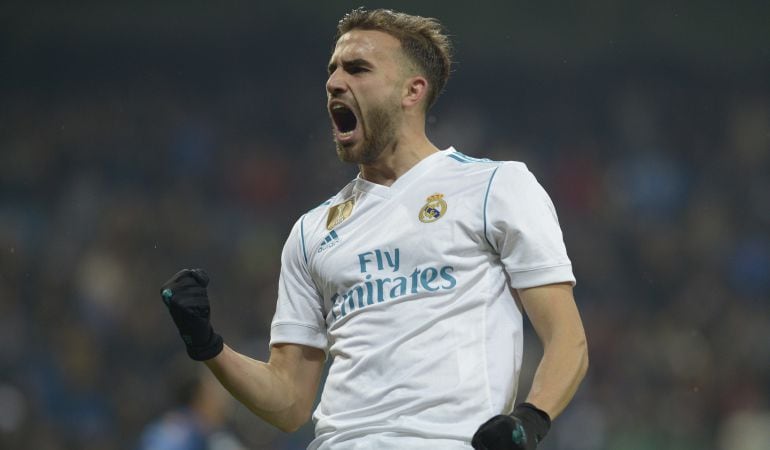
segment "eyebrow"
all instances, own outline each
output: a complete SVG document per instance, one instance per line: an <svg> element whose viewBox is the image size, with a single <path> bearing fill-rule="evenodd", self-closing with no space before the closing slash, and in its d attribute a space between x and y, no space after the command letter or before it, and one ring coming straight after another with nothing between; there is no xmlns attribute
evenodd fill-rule
<svg viewBox="0 0 770 450"><path fill-rule="evenodd" d="M346 61L342 61L342 66L347 70L354 67L360 67L371 68L374 66L370 62L366 60L361 58ZM327 70L330 75L337 67L337 63L331 62L328 66Z"/></svg>

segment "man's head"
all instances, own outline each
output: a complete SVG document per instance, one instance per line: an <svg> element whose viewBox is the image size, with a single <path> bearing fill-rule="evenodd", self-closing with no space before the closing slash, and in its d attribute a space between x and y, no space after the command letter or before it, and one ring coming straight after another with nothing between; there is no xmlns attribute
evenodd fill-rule
<svg viewBox="0 0 770 450"><path fill-rule="evenodd" d="M343 161L366 164L375 161L384 149L394 143L406 122L419 120L424 123L425 112L433 105L448 80L451 63L451 48L449 40L437 20L384 10L367 11L359 8L346 15L339 23L334 51L329 64L329 78L327 82L330 115L334 124L338 153Z"/></svg>
<svg viewBox="0 0 770 450"><path fill-rule="evenodd" d="M451 68L452 48L450 40L439 21L435 19L416 16L384 9L379 9L368 11L362 8L357 8L344 16L338 24L335 42L346 33L354 29L363 30L376 30L389 34L398 40L406 63L410 65L409 69L424 76L429 84L428 93L425 104L425 110L429 109L435 102L447 83Z"/></svg>

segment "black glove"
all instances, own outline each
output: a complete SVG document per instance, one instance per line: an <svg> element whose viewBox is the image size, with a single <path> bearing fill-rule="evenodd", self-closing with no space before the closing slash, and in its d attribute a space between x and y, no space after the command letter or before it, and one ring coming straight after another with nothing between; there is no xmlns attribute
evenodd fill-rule
<svg viewBox="0 0 770 450"><path fill-rule="evenodd" d="M211 359L220 353L223 348L223 340L221 336L215 333L209 321L210 313L210 307L206 287L209 282L209 276L201 269L183 269L161 286L161 295L186 346L188 355L194 360L201 361Z"/></svg>
<svg viewBox="0 0 770 450"><path fill-rule="evenodd" d="M511 415L497 415L481 425L472 438L472 447L477 450L535 450L550 429L551 421L547 413L528 403L522 403L516 407Z"/></svg>

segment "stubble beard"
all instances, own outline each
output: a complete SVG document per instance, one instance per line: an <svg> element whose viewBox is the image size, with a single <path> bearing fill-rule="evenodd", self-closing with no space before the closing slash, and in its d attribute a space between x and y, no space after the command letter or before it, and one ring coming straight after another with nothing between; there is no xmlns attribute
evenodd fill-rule
<svg viewBox="0 0 770 450"><path fill-rule="evenodd" d="M372 108L365 117L366 131L362 141L353 145L348 146L344 146L336 142L337 155L341 161L350 163L367 165L377 161L386 148L394 142L396 137L396 120L398 108L398 104L384 103L383 104Z"/></svg>

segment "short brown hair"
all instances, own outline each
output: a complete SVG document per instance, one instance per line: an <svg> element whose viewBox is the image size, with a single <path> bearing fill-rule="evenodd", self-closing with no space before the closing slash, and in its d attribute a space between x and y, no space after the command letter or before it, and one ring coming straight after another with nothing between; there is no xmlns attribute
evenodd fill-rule
<svg viewBox="0 0 770 450"><path fill-rule="evenodd" d="M398 39L405 54L409 58L428 80L429 88L426 105L426 111L433 105L444 88L449 77L451 65L452 49L451 42L442 25L437 19L416 16L384 9L367 10L360 6L348 13L339 21L335 38L335 42L344 34L354 29L375 30L387 33Z"/></svg>

